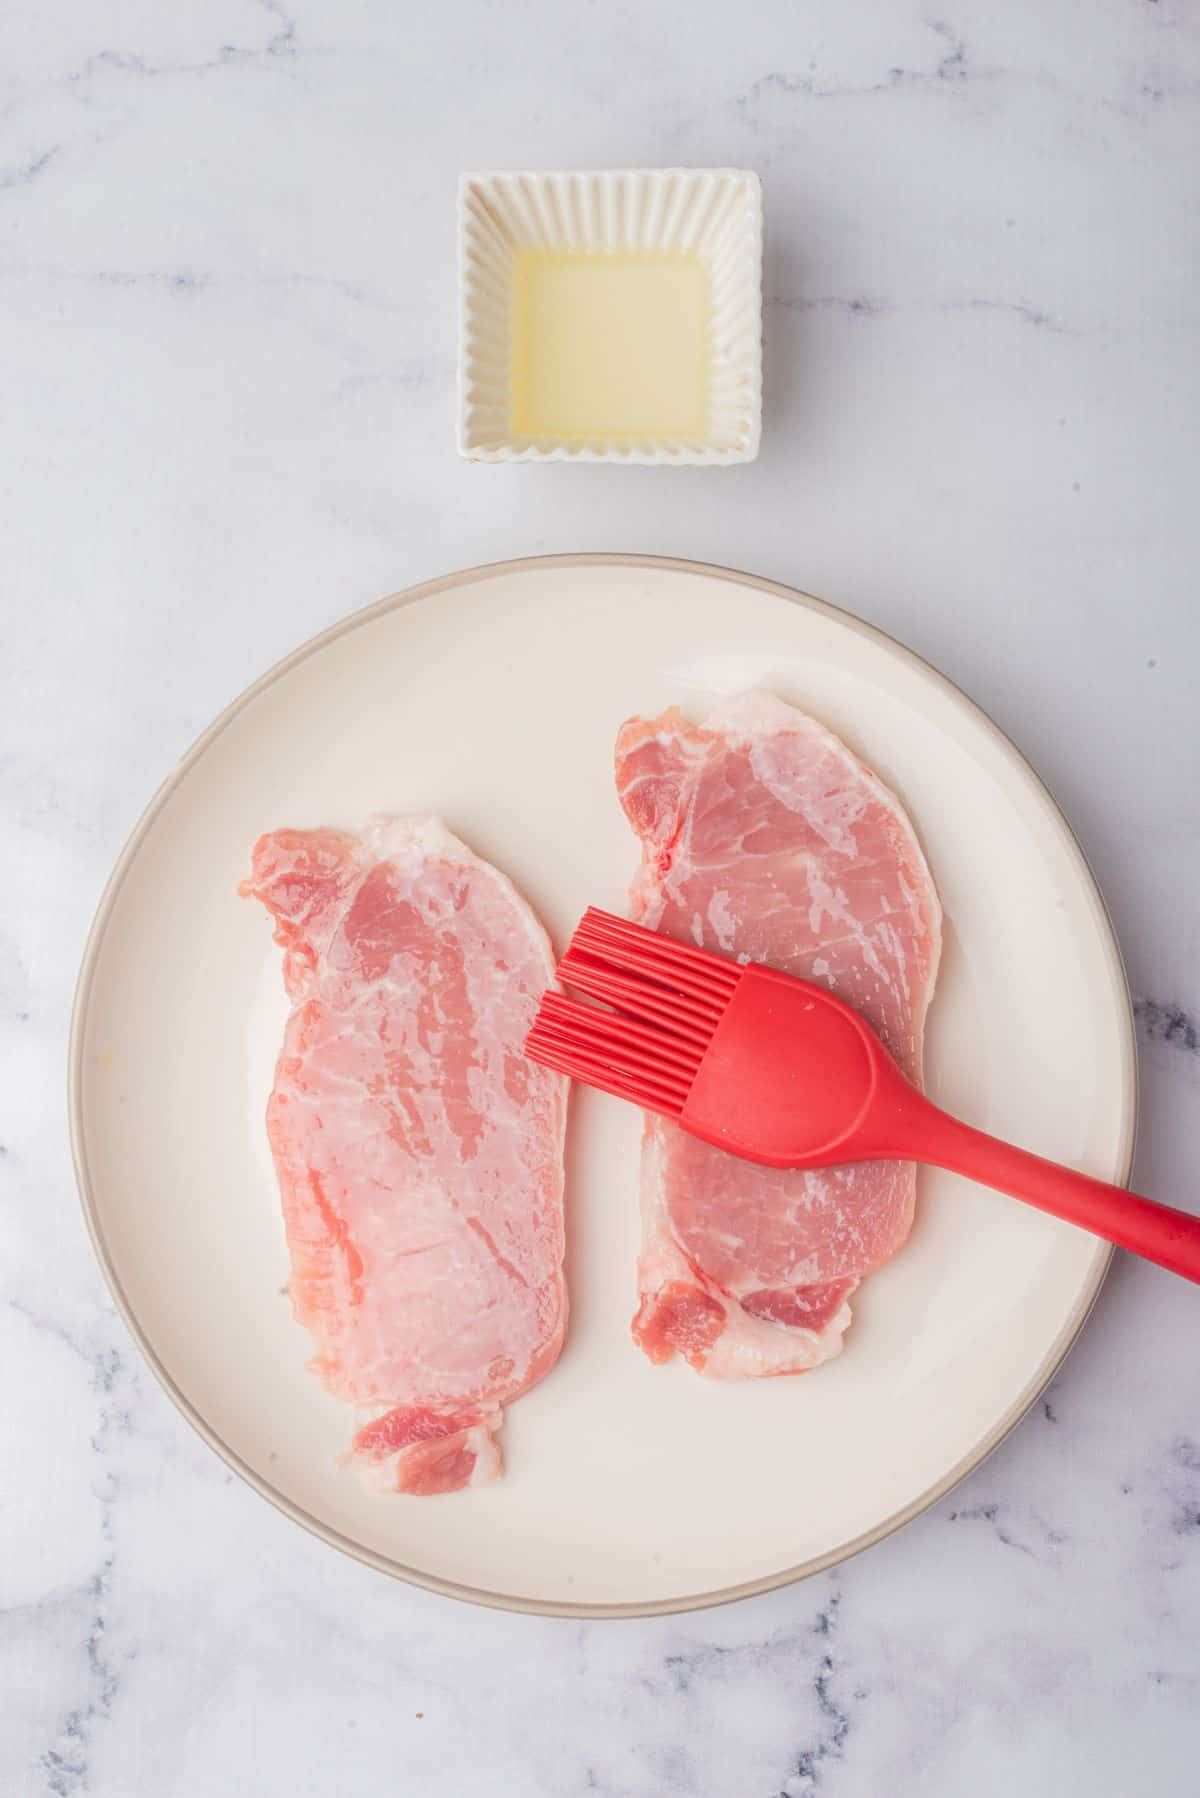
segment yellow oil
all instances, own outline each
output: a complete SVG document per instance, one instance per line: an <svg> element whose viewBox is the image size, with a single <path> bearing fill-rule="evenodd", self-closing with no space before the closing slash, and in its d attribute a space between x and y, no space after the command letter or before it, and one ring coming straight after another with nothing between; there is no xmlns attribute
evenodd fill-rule
<svg viewBox="0 0 1200 1798"><path fill-rule="evenodd" d="M513 265L512 424L516 436L570 440L616 438L643 440L704 437L709 427L711 275L699 259L666 253L615 253L527 248L517 251Z"/></svg>

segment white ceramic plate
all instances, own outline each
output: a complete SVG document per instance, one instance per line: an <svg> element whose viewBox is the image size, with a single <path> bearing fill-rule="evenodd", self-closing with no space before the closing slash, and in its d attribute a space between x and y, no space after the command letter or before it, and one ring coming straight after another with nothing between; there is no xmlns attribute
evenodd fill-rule
<svg viewBox="0 0 1200 1798"><path fill-rule="evenodd" d="M826 720L904 798L922 837L946 907L946 948L926 1052L931 1096L986 1128L1108 1179L1128 1176L1136 1105L1131 1012L1118 953L1100 897L1066 822L1017 750L956 688L905 650L847 615L767 582L694 564L581 555L515 563L461 573L381 603L296 652L228 710L172 775L133 834L101 905L81 975L73 1036L71 1115L79 1179L99 1255L131 1330L174 1399L226 1460L298 1521L378 1568L478 1602L578 1614L681 1609L763 1589L836 1562L912 1517L976 1464L1027 1408L1070 1346L1102 1281L1109 1251L1091 1237L943 1173L923 1174L912 1242L860 1292L844 1355L809 1377L721 1387L680 1365L655 1370L632 1348L639 1119L632 1108L589 1091L575 1094L567 1169L572 1330L559 1367L507 1415L503 1481L434 1501L372 1495L338 1463L350 1419L304 1369L310 1347L282 1292L289 1269L262 1116L286 1009L277 955L261 910L235 895L256 835L272 826L357 825L373 811L433 811L516 880L561 945L587 902L620 909L636 849L614 797L610 747L623 717L675 701L697 716L719 694L760 683Z"/></svg>

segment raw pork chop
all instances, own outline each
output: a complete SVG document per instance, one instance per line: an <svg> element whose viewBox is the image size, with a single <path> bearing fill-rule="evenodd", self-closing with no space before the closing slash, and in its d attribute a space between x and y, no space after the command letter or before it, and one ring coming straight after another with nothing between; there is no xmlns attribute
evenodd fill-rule
<svg viewBox="0 0 1200 1798"><path fill-rule="evenodd" d="M291 1254L293 1311L317 1344L313 1366L335 1396L375 1414L355 1435L350 1458L377 1484L418 1495L451 1491L498 1475L501 1409L546 1374L560 1352L566 1320L562 1211L565 1080L523 1058L522 1045L540 995L553 978L553 960L545 932L511 884L432 818L373 821L361 838L329 830L275 831L259 840L243 893L260 898L274 917L292 1006L266 1116Z"/></svg>
<svg viewBox="0 0 1200 1798"><path fill-rule="evenodd" d="M630 893L633 918L672 937L804 976L837 992L867 1015L905 1071L919 1079L923 1025L939 958L941 912L933 882L911 826L895 797L825 727L771 696L752 693L724 704L699 728L676 712L627 722L619 735L616 762L619 797L643 847L643 861ZM837 1353L852 1316L847 1301L864 1276L900 1249L911 1227L916 1182L912 1164L871 1163L815 1172L773 1171L746 1163L689 1136L666 1119L648 1116L643 1149L643 1235L634 1336L652 1362L680 1354L710 1377L743 1377L806 1370Z"/></svg>

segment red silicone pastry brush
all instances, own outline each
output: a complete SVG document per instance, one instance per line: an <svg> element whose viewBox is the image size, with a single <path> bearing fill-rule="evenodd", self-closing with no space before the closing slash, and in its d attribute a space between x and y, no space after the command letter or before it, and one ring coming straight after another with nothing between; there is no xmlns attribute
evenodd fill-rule
<svg viewBox="0 0 1200 1798"><path fill-rule="evenodd" d="M901 1074L872 1028L850 1006L816 985L756 964L743 966L713 953L673 941L628 921L589 908L559 966L559 979L602 1005L547 992L526 1044L532 1059L676 1120L689 1133L747 1160L778 1167L814 1168L872 1159L904 1159L944 1167L1022 1200L1200 1283L1200 1219L1040 1158L973 1128L937 1108Z"/></svg>

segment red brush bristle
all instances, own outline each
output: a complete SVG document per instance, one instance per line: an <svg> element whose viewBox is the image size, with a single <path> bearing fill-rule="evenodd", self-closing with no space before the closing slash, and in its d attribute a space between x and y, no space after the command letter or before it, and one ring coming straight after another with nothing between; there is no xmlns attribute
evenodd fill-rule
<svg viewBox="0 0 1200 1798"><path fill-rule="evenodd" d="M533 1059L614 1094L673 1117L679 1115L713 1033L740 978L740 967L708 952L677 943L624 920L590 908L576 932L558 969L559 978L612 1010L553 992L545 994L525 1048Z"/></svg>
<svg viewBox="0 0 1200 1798"><path fill-rule="evenodd" d="M559 964L558 975L563 982L590 996L697 1044L705 1046L721 1014L717 1005L704 1005L665 990L642 978L614 968L591 955L580 955L570 949Z"/></svg>
<svg viewBox="0 0 1200 1798"><path fill-rule="evenodd" d="M723 1007L737 982L740 970L737 965L707 951L671 940L629 921L589 908L577 929L568 950L593 954L679 992L699 998L716 998Z"/></svg>
<svg viewBox="0 0 1200 1798"><path fill-rule="evenodd" d="M639 1051L664 1070L675 1069L689 1081L694 1075L701 1052L633 1019L550 991L544 996L538 1022L551 1030L587 1033L597 1041L624 1048L632 1054Z"/></svg>
<svg viewBox="0 0 1200 1798"><path fill-rule="evenodd" d="M639 1070L632 1073L614 1065L609 1055L598 1056L576 1043L564 1044L547 1038L536 1030L531 1032L525 1049L532 1059L585 1083L670 1117L678 1116L686 1099L687 1087L663 1086Z"/></svg>

